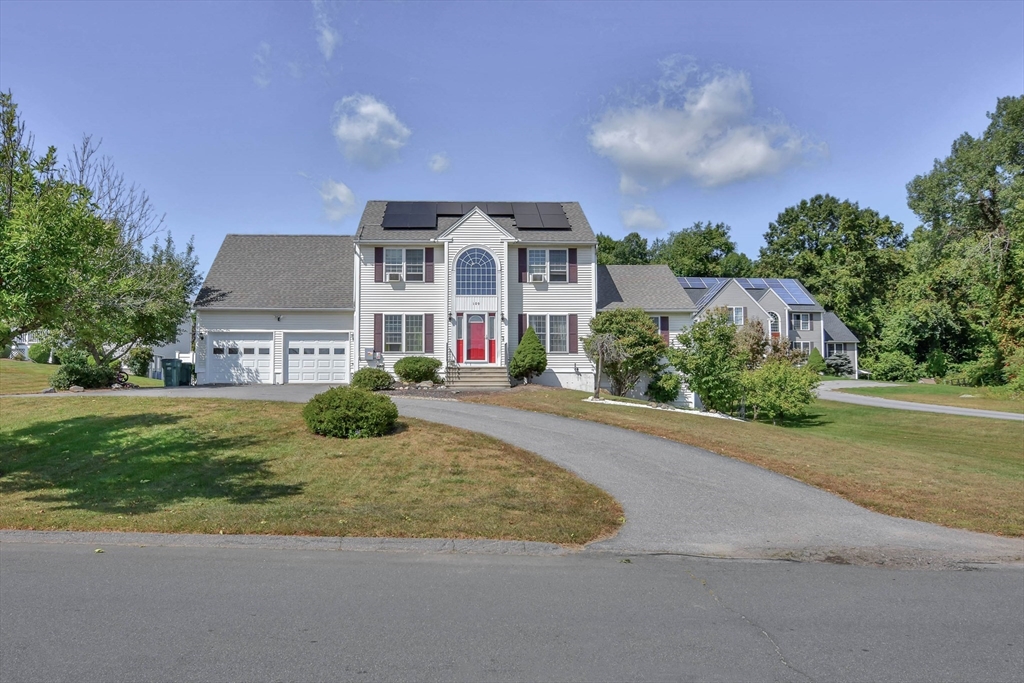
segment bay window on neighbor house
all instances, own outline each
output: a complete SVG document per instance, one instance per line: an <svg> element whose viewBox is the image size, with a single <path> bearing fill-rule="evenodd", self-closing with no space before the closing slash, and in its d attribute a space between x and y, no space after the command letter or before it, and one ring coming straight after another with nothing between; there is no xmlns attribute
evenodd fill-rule
<svg viewBox="0 0 1024 683"><path fill-rule="evenodd" d="M384 314L383 345L386 352L423 353L424 318L422 314L412 315Z"/></svg>
<svg viewBox="0 0 1024 683"><path fill-rule="evenodd" d="M549 353L568 353L568 315L528 315L528 325L533 328L545 349Z"/></svg>
<svg viewBox="0 0 1024 683"><path fill-rule="evenodd" d="M568 249L528 249L528 281L536 281L535 275L541 276L545 281L554 282L568 282Z"/></svg>
<svg viewBox="0 0 1024 683"><path fill-rule="evenodd" d="M744 323L744 307L733 307L728 307L731 321L735 326L742 326Z"/></svg>
<svg viewBox="0 0 1024 683"><path fill-rule="evenodd" d="M416 249L384 248L384 279L389 281L389 274L396 273L405 281L424 281L424 251L421 247Z"/></svg>

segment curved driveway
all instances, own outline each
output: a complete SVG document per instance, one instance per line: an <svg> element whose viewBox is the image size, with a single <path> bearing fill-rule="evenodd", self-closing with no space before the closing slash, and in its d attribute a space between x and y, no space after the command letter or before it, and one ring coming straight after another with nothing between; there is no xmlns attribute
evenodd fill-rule
<svg viewBox="0 0 1024 683"><path fill-rule="evenodd" d="M395 398L401 414L487 434L543 456L611 493L623 506L627 520L615 538L590 544L590 549L647 553L676 553L736 557L781 557L903 563L1020 559L1024 552L1024 539L1010 539L951 529L874 513L824 491L746 463L672 441L596 423L481 404ZM303 402L326 387L319 386L283 385L279 386L199 387L132 391L127 397L215 397Z"/></svg>
<svg viewBox="0 0 1024 683"><path fill-rule="evenodd" d="M874 407L965 416L1007 420L1024 422L1024 414L933 404L897 400L865 395L845 393L837 390L846 388L867 387L891 387L891 384L860 380L844 380L842 381L827 381L822 383L817 391L817 395L820 399Z"/></svg>

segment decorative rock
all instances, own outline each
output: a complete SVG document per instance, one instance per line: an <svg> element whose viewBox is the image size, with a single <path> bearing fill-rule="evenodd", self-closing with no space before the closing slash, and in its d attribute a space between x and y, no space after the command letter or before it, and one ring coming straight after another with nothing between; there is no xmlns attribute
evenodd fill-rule
<svg viewBox="0 0 1024 683"><path fill-rule="evenodd" d="M420 382L416 385L420 388L432 388L434 383L428 380L426 381Z"/></svg>
<svg viewBox="0 0 1024 683"><path fill-rule="evenodd" d="M49 394L56 393L56 391L53 387L49 387L39 392L45 394Z"/></svg>
<svg viewBox="0 0 1024 683"><path fill-rule="evenodd" d="M81 386L77 385L73 385L69 387L69 391L72 392L77 393L84 392L84 388Z"/></svg>

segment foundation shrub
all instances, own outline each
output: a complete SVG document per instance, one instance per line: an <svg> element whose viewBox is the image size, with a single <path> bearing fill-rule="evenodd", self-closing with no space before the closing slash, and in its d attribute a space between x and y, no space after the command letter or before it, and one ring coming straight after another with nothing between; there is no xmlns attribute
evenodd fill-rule
<svg viewBox="0 0 1024 683"><path fill-rule="evenodd" d="M319 435L340 438L366 438L383 436L393 431L398 417L397 407L389 397L359 388L336 387L313 397L303 408L303 417L309 429Z"/></svg>

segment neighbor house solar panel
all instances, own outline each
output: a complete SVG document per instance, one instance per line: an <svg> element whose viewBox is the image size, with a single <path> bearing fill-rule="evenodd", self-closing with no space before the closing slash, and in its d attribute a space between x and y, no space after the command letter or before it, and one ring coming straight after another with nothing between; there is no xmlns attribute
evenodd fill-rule
<svg viewBox="0 0 1024 683"><path fill-rule="evenodd" d="M518 213L515 215L516 227L520 229L541 229L545 227L544 223L542 222L540 214L522 214Z"/></svg>

